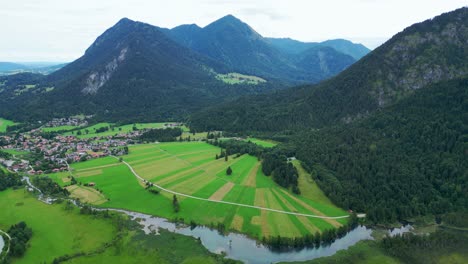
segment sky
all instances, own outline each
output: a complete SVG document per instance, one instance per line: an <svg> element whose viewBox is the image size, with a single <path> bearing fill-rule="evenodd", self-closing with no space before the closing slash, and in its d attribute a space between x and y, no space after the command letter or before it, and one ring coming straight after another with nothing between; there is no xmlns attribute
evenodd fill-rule
<svg viewBox="0 0 468 264"><path fill-rule="evenodd" d="M35 61L68 62L79 58L100 34L124 17L162 27L172 28L178 25L195 23L202 27L228 14L232 14L248 24L264 37L288 37L302 41L323 41L328 39L343 38L362 44L372 49L383 43L395 34L414 23L420 22L446 12L468 5L468 0L290 0L286 1L270 0L138 0L127 1L121 0L17 0L13 1L2 1L0 8L0 61L30 62Z"/></svg>

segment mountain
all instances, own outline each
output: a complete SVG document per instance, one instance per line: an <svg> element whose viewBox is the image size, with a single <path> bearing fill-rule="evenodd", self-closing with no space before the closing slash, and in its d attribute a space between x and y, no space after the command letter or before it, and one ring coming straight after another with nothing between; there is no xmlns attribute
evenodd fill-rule
<svg viewBox="0 0 468 264"><path fill-rule="evenodd" d="M191 128L213 130L221 128L243 134L257 134L286 140L279 148L302 161L304 167L330 199L340 207L366 213L368 221L378 223L393 223L423 215L439 216L448 212L466 211L468 207L468 166L467 151L468 133L468 8L462 8L409 27L334 78L313 86L304 86L280 91L267 95L249 96L233 102L216 106L193 115Z"/></svg>
<svg viewBox="0 0 468 264"><path fill-rule="evenodd" d="M339 39L329 40L321 42L303 42L299 41L289 38L267 38L267 41L280 50L287 53L292 54L298 54L307 50L308 49L318 47L329 47L334 49L337 51L350 56L354 58L355 60L359 60L371 51L362 44L356 44L344 39Z"/></svg>
<svg viewBox="0 0 468 264"><path fill-rule="evenodd" d="M282 51L270 43L269 40L263 37L248 25L232 15L228 15L202 28L195 25L183 25L167 31L172 38L181 44L186 46L195 51L225 64L231 71L249 75L255 75L266 79L280 81L287 84L310 83L316 83L322 80L333 76L356 61L355 59L337 50L328 50L324 51L327 55L325 60L311 62L307 63L305 57L299 58L300 54L291 54ZM305 54L309 56L314 51L316 52L315 56L322 56L318 53L318 49L314 49ZM303 63L296 63L299 61Z"/></svg>
<svg viewBox="0 0 468 264"><path fill-rule="evenodd" d="M318 128L339 122L348 123L361 119L378 110L392 105L402 99L412 95L415 91L433 83L465 76L468 72L468 8L462 8L409 27L335 77L316 85L298 87L266 95L243 98L225 105L215 106L192 116L192 124L200 130L211 129L221 129L235 131L282 131L291 129L295 130L310 127Z"/></svg>
<svg viewBox="0 0 468 264"><path fill-rule="evenodd" d="M188 113L208 104L245 94L266 91L267 85L228 85L216 78L216 72L225 72L224 65L176 43L157 27L123 18L114 26L99 36L82 57L59 70L43 78L36 83L4 90L2 96L4 102L0 107L3 116L24 119L41 119L53 116L67 116L78 113L95 114L101 118L112 120L132 119L145 120L157 120L180 119ZM9 78L5 80L7 87Z"/></svg>
<svg viewBox="0 0 468 264"><path fill-rule="evenodd" d="M354 123L328 127L318 130L307 130L292 139L297 158L304 162L315 177L316 182L334 202L345 208L367 213L367 219L376 222L388 222L392 223L418 215L438 215L453 211L462 211L468 209L468 160L467 156L468 124L468 78L464 78L435 83L418 90L413 94L363 120Z"/></svg>

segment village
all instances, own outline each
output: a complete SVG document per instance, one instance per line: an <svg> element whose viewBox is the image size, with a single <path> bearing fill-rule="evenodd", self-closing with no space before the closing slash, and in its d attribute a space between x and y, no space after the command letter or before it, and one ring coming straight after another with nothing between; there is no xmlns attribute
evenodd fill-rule
<svg viewBox="0 0 468 264"><path fill-rule="evenodd" d="M55 135L51 138L39 128L24 133L20 133L12 135L6 135L0 136L0 164L4 165L9 171L27 173L31 175L39 175L47 173L52 173L64 171L68 170L68 164L111 155L120 156L128 153L128 144L134 143L135 139L141 135L144 130L138 130L111 136L86 138L80 138L74 135ZM49 127L54 127L70 125L85 125L82 120L67 118L55 119L44 126Z"/></svg>

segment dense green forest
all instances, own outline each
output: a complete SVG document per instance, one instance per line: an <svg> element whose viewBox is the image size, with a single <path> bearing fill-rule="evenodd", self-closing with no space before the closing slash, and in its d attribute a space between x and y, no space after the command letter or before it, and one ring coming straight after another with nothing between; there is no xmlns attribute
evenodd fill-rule
<svg viewBox="0 0 468 264"><path fill-rule="evenodd" d="M392 106L361 122L305 132L295 138L294 144L297 148L297 157L305 162L320 186L332 200L345 208L366 212L370 221L393 221L417 215L432 214L440 214L468 207L468 78L441 83L416 91L414 95Z"/></svg>

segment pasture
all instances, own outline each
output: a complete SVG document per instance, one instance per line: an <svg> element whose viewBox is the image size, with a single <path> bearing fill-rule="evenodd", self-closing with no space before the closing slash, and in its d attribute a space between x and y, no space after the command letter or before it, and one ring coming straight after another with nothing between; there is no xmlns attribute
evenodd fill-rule
<svg viewBox="0 0 468 264"><path fill-rule="evenodd" d="M33 230L33 236L30 242L30 246L26 251L25 256L19 259L14 259L14 263L51 263L54 257L86 251L90 251L95 249L112 240L116 232L114 225L109 221L102 219L97 219L91 216L84 215L80 215L77 208L70 210L65 210L63 205L48 205L39 201L32 195L26 192L22 188L18 190L8 190L0 192L0 206L1 210L0 219L0 229L6 230L12 225L24 220Z"/></svg>
<svg viewBox="0 0 468 264"><path fill-rule="evenodd" d="M0 133L5 133L7 129L8 126L11 126L16 124L16 123L10 120L5 119L1 118L0 119Z"/></svg>
<svg viewBox="0 0 468 264"><path fill-rule="evenodd" d="M248 137L250 138L245 139L245 141L249 141L260 146L268 148L274 147L279 144L278 143L272 140L267 140L254 138Z"/></svg>
<svg viewBox="0 0 468 264"><path fill-rule="evenodd" d="M66 255L72 255L79 252L88 253L101 248L104 250L72 259L63 263L191 263L224 263L220 257L209 252L194 238L177 234L162 230L159 235L146 235L134 225L120 225L116 218L106 218L80 214L75 206L67 209L65 204L48 205L39 201L31 194L21 189L17 190L7 190L0 192L0 229L6 230L13 224L23 221L32 228L33 234L24 257L12 259L12 263L52 263L54 258ZM113 244L111 242L118 237L118 231L121 231L122 237ZM105 243L110 243L104 248Z"/></svg>
<svg viewBox="0 0 468 264"><path fill-rule="evenodd" d="M44 132L50 133L48 132L57 132L61 131L61 132L65 131L69 131L78 128L78 126L77 126L63 125L65 126L49 127L44 127L40 129Z"/></svg>
<svg viewBox="0 0 468 264"><path fill-rule="evenodd" d="M238 157L230 156L228 160L221 159L215 160L215 156L221 152L219 148L203 142L173 142L158 144L149 144L130 146L130 154L123 157L142 178L173 191L206 199L264 207L283 211L330 216L341 216L347 214L322 197L323 193L299 196L275 184L270 177L265 176L261 169L261 164L256 157L245 155ZM198 200L187 197L178 197L181 212L175 213L172 204L172 194L162 191L158 194L154 194L144 189L144 184L137 179L126 165L111 157L71 164L73 176L81 183L95 183L95 188L102 191L106 201L98 205L103 207L122 208L172 219L183 218L185 222L194 221L199 224L208 225L222 223L226 229L245 233L258 238L278 235L291 237L298 236L340 226L345 223L346 219L331 220L292 215L233 205ZM310 180L302 181L300 187L312 192L319 192ZM50 175L64 186L68 173ZM234 172L228 177L225 169L230 166Z"/></svg>
<svg viewBox="0 0 468 264"><path fill-rule="evenodd" d="M164 123L143 123L129 124L120 126L116 126L110 123L99 123L97 124L83 128L79 130L64 133L64 135L73 135L79 138L86 138L101 137L114 136L120 134L125 134L133 131L134 124L137 129L158 128L164 128ZM98 132L98 130L103 128L108 128L108 131Z"/></svg>

